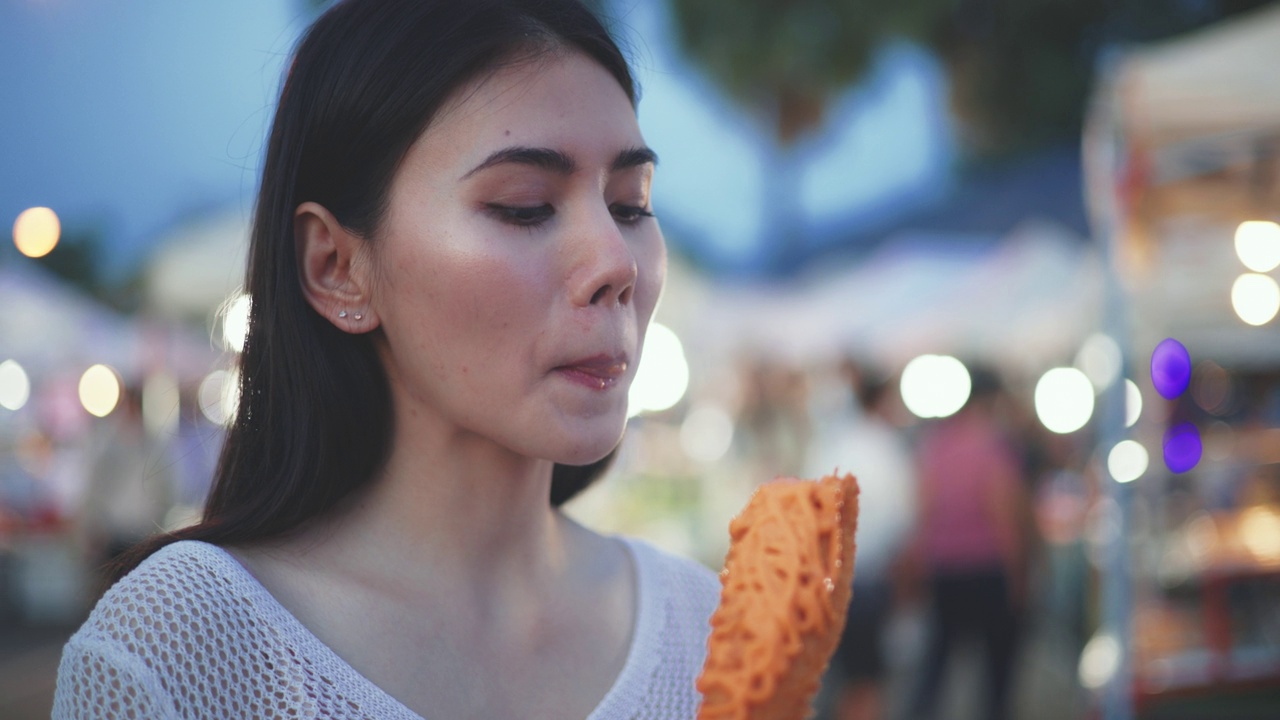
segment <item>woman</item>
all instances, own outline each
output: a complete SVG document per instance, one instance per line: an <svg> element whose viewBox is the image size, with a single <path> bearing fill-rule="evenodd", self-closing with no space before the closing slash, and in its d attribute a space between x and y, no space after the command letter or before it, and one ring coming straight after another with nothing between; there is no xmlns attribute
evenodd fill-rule
<svg viewBox="0 0 1280 720"><path fill-rule="evenodd" d="M634 541L602 537L575 524L554 508L597 475L623 433L629 384L666 269L663 240L649 205L654 161L636 125L633 85L625 61L598 21L574 0L347 0L324 14L302 39L283 90L269 142L250 251L251 324L241 363L241 402L201 524L143 547L63 653L54 716L127 718L266 717L455 718L692 717L698 698L694 687L719 586L712 572Z"/></svg>

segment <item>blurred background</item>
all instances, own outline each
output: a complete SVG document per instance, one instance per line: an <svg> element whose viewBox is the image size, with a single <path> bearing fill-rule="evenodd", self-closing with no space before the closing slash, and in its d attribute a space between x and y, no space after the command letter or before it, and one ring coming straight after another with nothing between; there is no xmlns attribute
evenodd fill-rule
<svg viewBox="0 0 1280 720"><path fill-rule="evenodd" d="M569 512L593 528L637 535L718 569L728 544L727 523L762 480L848 469L862 477L864 507L851 631L818 698L819 717L917 718L934 702L939 717L979 718L986 678L1006 677L1012 718L1280 718L1280 225L1280 3L1245 0L898 0L595 0L629 51L641 86L640 127L662 158L653 197L671 252L670 278L631 398L634 417L611 475L573 503ZM257 173L279 82L293 41L326 3L306 0L227 0L217 3L2 0L0 15L0 216L13 237L0 248L0 718L48 717L60 647L94 603L102 563L142 535L196 518L235 399L235 363L249 302L239 293ZM1003 589L998 612L946 614L950 579L996 575ZM971 539L967 555L937 537L940 527ZM993 509L970 507L977 496L999 498Z"/></svg>

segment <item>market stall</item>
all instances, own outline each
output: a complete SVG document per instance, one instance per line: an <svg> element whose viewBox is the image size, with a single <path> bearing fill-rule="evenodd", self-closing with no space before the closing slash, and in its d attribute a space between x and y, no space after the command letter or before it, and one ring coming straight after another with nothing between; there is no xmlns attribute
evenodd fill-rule
<svg viewBox="0 0 1280 720"><path fill-rule="evenodd" d="M1149 470L1129 486L1111 482L1108 493L1121 531L1111 540L1112 559L1102 569L1106 616L1098 638L1119 637L1118 653L1109 663L1099 641L1082 658L1081 674L1098 688L1105 717L1275 717L1280 704L1280 435L1280 338L1275 317L1280 295L1275 282L1280 253L1280 119L1280 6L1273 5L1219 24L1189 37L1121 53L1103 72L1085 140L1089 205L1100 235L1105 238L1114 275L1108 310L1114 334L1124 338L1130 367L1153 410L1127 434L1150 450ZM1180 341L1191 361L1185 384L1158 393L1149 372L1152 352L1165 337ZM1181 447L1192 455L1174 458Z"/></svg>

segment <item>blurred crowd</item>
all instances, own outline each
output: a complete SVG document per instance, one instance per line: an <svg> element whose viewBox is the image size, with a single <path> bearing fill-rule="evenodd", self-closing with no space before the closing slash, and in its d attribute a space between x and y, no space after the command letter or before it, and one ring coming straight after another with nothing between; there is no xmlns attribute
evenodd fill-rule
<svg viewBox="0 0 1280 720"><path fill-rule="evenodd" d="M605 530L634 533L718 567L727 544L727 519L741 508L753 487L780 474L814 478L837 470L858 475L861 490L856 581L847 626L817 702L820 719L1024 717L1028 694L1057 691L1055 708L1037 717L1081 717L1090 700L1076 673L1084 647L1100 626L1106 505L1093 425L1071 434L1050 433L1036 418L1026 380L975 364L967 366L972 385L963 408L944 418L920 419L904 405L899 373L845 358L821 366L762 360L744 361L713 402L695 396L666 411L636 417L612 475L569 508L580 520ZM148 533L188 523L199 512L220 448L222 428L201 413L194 391L182 395L177 413L160 423L148 418L142 390L130 386L107 417L68 424L53 404L30 416L40 420L0 434L8 446L0 456L0 612L4 624L72 624L81 618L101 588L102 571L116 554ZM1205 461L1191 474L1150 473L1135 508L1135 640L1139 659L1168 657L1213 640L1197 627L1204 603L1185 589L1193 559L1205 556L1207 537L1227 538L1223 512L1232 511L1243 538L1280 563L1280 465L1256 459L1273 447L1280 382L1233 380L1231 409L1218 374L1199 369L1186 399L1168 405L1163 423L1187 416L1205 427ZM1280 658L1280 629L1272 591L1233 591L1230 624L1262 650ZM1211 423L1195 415L1195 402L1223 410Z"/></svg>
<svg viewBox="0 0 1280 720"><path fill-rule="evenodd" d="M971 390L963 408L948 417L920 419L904 406L899 376L865 363L845 360L820 368L761 362L747 368L735 443L757 483L779 474L817 477L837 469L858 475L862 491L856 579L846 630L824 684L818 717L836 719L970 717L1081 717L1098 704L1095 692L1108 678L1084 649L1105 624L1103 587L1114 528L1115 502L1100 480L1108 476L1096 422L1066 435L1051 432L1037 419L1031 383L993 368L970 363ZM1266 687L1280 657L1280 462L1280 385L1274 373L1228 373L1208 361L1198 366L1185 399L1149 401L1145 423L1129 431L1156 448L1163 428L1185 421L1207 428L1201 461L1188 471L1167 471L1158 450L1134 490L1133 514L1122 547L1130 549L1135 696L1141 712L1186 681L1214 707L1230 707L1236 669ZM1273 690L1258 705L1277 707Z"/></svg>
<svg viewBox="0 0 1280 720"><path fill-rule="evenodd" d="M146 416L142 388L125 385L113 410L103 418L91 418L69 399L66 411L59 411L56 397L26 416L28 422L5 428L0 439L7 446L0 454L0 618L7 622L57 625L77 622L100 593L105 569L118 554L155 531L184 525L197 516L209 486L224 432L200 411L193 389L173 405L181 409L157 421Z"/></svg>
<svg viewBox="0 0 1280 720"><path fill-rule="evenodd" d="M1088 636L1089 573L1081 545L1085 514L1097 489L1082 439L1053 436L1036 423L1025 398L1018 397L994 369L970 366L972 385L966 405L950 417L921 421L905 408L894 376L848 359L816 373L762 362L750 372L740 422L744 447L764 477L774 473L814 477L837 470L857 474L861 489L856 580L846 630L829 670L819 708L822 716L842 720L900 717L950 717L955 709L943 703L957 663L978 658L980 691L969 692L964 702L976 705L965 717L1011 718L1016 664L1028 622L1049 623L1064 634L1058 645L1064 666L1071 664Z"/></svg>

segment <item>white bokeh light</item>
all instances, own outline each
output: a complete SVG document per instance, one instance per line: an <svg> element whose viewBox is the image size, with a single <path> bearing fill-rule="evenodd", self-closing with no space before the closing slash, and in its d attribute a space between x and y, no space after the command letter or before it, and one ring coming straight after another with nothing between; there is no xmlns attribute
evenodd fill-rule
<svg viewBox="0 0 1280 720"><path fill-rule="evenodd" d="M721 459L731 447L734 431L734 423L729 413L719 405L709 404L701 404L691 410L681 425L680 432L681 445L687 455L692 459L702 462L712 463Z"/></svg>
<svg viewBox="0 0 1280 720"><path fill-rule="evenodd" d="M1059 367L1047 371L1036 384L1034 395L1034 403L1037 415L1043 425L1052 432L1066 434L1079 430L1090 420L1094 409L1094 388L1088 377L1076 368Z"/></svg>
<svg viewBox="0 0 1280 720"><path fill-rule="evenodd" d="M223 339L227 347L237 352L242 352L247 336L251 303L251 297L242 293L234 296L225 305L222 312L222 331Z"/></svg>
<svg viewBox="0 0 1280 720"><path fill-rule="evenodd" d="M216 370L207 375L201 382L198 389L198 400L201 411L210 422L220 425L230 425L234 419L238 409L240 377L238 371Z"/></svg>
<svg viewBox="0 0 1280 720"><path fill-rule="evenodd" d="M1260 273L1268 272L1280 265L1280 225L1270 221L1247 221L1239 224L1234 237L1235 249L1240 260L1250 270Z"/></svg>
<svg viewBox="0 0 1280 720"><path fill-rule="evenodd" d="M1126 413L1125 428L1133 427L1141 416L1143 409L1143 402L1141 390L1137 384L1131 379L1125 379L1126 397Z"/></svg>
<svg viewBox="0 0 1280 720"><path fill-rule="evenodd" d="M689 381L689 369L682 344L674 332L665 326L655 322L651 323L645 338L639 367L629 392L629 417L645 412L660 412L673 406L685 395Z"/></svg>
<svg viewBox="0 0 1280 720"><path fill-rule="evenodd" d="M1240 319L1249 325L1260 326L1272 320L1280 309L1280 287L1270 276L1254 273L1246 273L1238 277L1232 287L1231 299L1233 308Z"/></svg>
<svg viewBox="0 0 1280 720"><path fill-rule="evenodd" d="M83 373L78 384L78 395L83 408L95 417L106 417L115 409L121 396L122 388L118 374L108 366L96 363Z"/></svg>
<svg viewBox="0 0 1280 720"><path fill-rule="evenodd" d="M148 377L142 387L142 408L143 422L148 431L154 435L163 435L173 432L177 427L180 408L179 387L173 376L163 372L158 372Z"/></svg>
<svg viewBox="0 0 1280 720"><path fill-rule="evenodd" d="M1078 677L1083 686L1092 690L1097 690L1108 684L1119 669L1123 655L1123 648L1114 635L1101 631L1090 639L1081 653L1078 669Z"/></svg>
<svg viewBox="0 0 1280 720"><path fill-rule="evenodd" d="M19 410L26 405L30 395L30 384L29 379L24 369L17 361L10 359L0 363L0 407L13 411Z"/></svg>
<svg viewBox="0 0 1280 720"><path fill-rule="evenodd" d="M1133 440L1125 440L1116 444L1107 455L1107 467L1111 475L1117 482L1124 483L1132 482L1142 476L1149 467L1149 454L1143 445Z"/></svg>
<svg viewBox="0 0 1280 720"><path fill-rule="evenodd" d="M902 372L900 387L903 402L912 413L921 418L940 418L950 416L959 410L969 398L972 386L970 374L961 361L951 356L927 354L919 356L908 362Z"/></svg>
<svg viewBox="0 0 1280 720"><path fill-rule="evenodd" d="M1122 361L1122 351L1117 342L1106 333L1094 333L1083 343L1074 360L1074 366L1085 373L1098 392L1103 391L1113 383L1120 373Z"/></svg>

